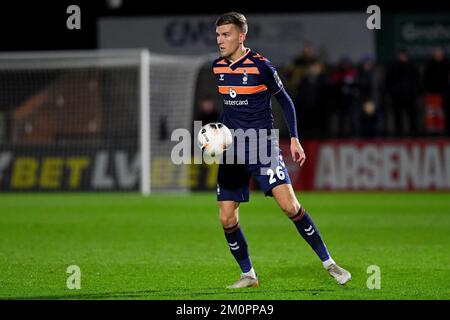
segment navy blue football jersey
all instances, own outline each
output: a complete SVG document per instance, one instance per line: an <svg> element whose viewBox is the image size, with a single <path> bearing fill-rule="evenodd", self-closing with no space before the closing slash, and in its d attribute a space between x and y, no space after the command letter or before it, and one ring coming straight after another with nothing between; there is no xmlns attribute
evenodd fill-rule
<svg viewBox="0 0 450 320"><path fill-rule="evenodd" d="M223 111L219 120L231 129L273 129L273 119L271 99L271 95L277 93L283 89L283 85L273 64L267 59L252 50L248 49L247 53L239 59L232 63L225 58L219 58L214 61L212 65L212 70L216 78L219 93L223 96Z"/></svg>

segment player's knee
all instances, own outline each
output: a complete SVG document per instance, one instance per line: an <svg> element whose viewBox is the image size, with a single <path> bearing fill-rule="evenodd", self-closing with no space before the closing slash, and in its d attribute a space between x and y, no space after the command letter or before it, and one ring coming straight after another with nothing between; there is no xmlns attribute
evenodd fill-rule
<svg viewBox="0 0 450 320"><path fill-rule="evenodd" d="M237 218L233 211L233 213L229 213L222 211L220 213L220 221L221 223L224 228L228 228L233 226L238 222L237 219Z"/></svg>
<svg viewBox="0 0 450 320"><path fill-rule="evenodd" d="M237 222L237 218L233 216L233 217L224 216L220 216L220 221L223 227L225 228L229 228L235 226Z"/></svg>
<svg viewBox="0 0 450 320"><path fill-rule="evenodd" d="M298 201L288 201L281 206L281 207L283 211L287 216L291 216L295 215L299 211L301 207Z"/></svg>

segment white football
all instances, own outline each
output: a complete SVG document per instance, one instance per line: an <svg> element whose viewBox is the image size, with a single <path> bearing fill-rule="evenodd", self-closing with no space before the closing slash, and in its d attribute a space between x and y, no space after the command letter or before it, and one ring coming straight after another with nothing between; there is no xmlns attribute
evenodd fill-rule
<svg viewBox="0 0 450 320"><path fill-rule="evenodd" d="M224 124L217 122L213 123L209 123L203 126L200 130L198 134L198 144L204 153L213 158L222 155L225 150L229 149L232 143L232 136L231 132Z"/></svg>

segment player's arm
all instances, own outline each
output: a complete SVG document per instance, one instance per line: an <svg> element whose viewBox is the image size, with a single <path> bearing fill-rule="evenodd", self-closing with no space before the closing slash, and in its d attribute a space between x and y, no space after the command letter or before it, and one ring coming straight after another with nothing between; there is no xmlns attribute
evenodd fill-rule
<svg viewBox="0 0 450 320"><path fill-rule="evenodd" d="M223 123L223 110L222 110L219 115L216 121L216 122ZM211 71L214 76L214 61L211 66Z"/></svg>
<svg viewBox="0 0 450 320"><path fill-rule="evenodd" d="M222 123L223 123L223 110L218 117L217 122Z"/></svg>
<svg viewBox="0 0 450 320"><path fill-rule="evenodd" d="M294 105L291 99L286 91L283 86L278 92L274 94L277 100L280 104L282 108L284 117L289 129L291 140L290 148L293 161L298 162L301 167L306 159L305 153L300 143L298 138L297 127L296 115Z"/></svg>
<svg viewBox="0 0 450 320"><path fill-rule="evenodd" d="M281 80L276 71L275 67L269 61L264 61L263 71L264 81L266 85L271 92L274 95L281 106L284 118L289 130L291 140L290 149L293 161L298 162L301 167L306 159L305 153L298 139L297 124L295 108L292 100L286 91Z"/></svg>

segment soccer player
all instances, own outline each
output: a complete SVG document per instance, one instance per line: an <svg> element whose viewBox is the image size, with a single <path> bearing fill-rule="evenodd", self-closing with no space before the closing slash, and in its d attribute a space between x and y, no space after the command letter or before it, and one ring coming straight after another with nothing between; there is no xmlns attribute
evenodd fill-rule
<svg viewBox="0 0 450 320"><path fill-rule="evenodd" d="M217 81L218 89L224 100L224 109L218 120L231 129L257 129L273 129L273 119L271 103L271 94L275 96L281 106L291 137L290 150L293 160L302 166L306 158L305 153L298 139L296 117L294 106L271 62L259 54L244 46L248 27L245 15L231 11L219 17L216 21L216 30L217 42L221 56L213 62L212 69ZM330 255L317 227L311 217L299 203L294 193L289 176L277 144L269 138L267 143L278 152L276 167L267 170L264 175L264 165L259 163L253 164L220 163L218 172L217 197L220 213L220 220L231 252L243 272L239 280L226 288L258 287L259 282L250 258L247 242L238 218L240 202L249 202L249 180L252 175L258 182L266 196L274 197L279 206L292 221L300 234L313 249L330 275L340 284L345 284L352 278L350 273L337 265ZM247 145L245 152L249 151Z"/></svg>

